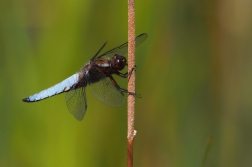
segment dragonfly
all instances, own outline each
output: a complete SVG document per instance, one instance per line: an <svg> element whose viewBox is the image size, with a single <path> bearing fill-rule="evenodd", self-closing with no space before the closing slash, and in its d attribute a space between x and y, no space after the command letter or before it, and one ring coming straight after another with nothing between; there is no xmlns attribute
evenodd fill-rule
<svg viewBox="0 0 252 167"><path fill-rule="evenodd" d="M67 107L70 112L77 120L81 121L86 113L87 108L86 87L88 86L93 95L99 100L104 103L108 105L117 107L121 106L124 102L124 94L132 95L136 97L140 97L142 96L134 92L128 92L128 90L120 87L115 80L112 75L113 74L117 75L123 78L127 78L130 77L131 73L135 70L136 66L132 68L129 72L122 74L124 73L119 72L124 69L124 67L128 65L126 58L122 55L128 52L128 42L114 48L100 55L99 54L108 42L105 42L95 55L82 67L80 71L76 73L59 83L49 88L21 100L24 102L35 102L66 92L66 103ZM135 46L137 46L147 39L148 35L145 33L138 35L135 39Z"/></svg>

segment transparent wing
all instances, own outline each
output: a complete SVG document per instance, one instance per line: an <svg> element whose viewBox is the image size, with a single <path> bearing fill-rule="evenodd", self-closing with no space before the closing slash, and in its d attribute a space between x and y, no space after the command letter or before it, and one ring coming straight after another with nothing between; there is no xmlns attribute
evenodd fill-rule
<svg viewBox="0 0 252 167"><path fill-rule="evenodd" d="M116 54L122 55L128 52L128 42L127 42L123 44L115 48L114 48L99 56L98 57L106 56L109 57L115 56L113 55ZM144 34L141 34L135 38L135 46L137 46L147 39L148 35L146 33L142 33Z"/></svg>
<svg viewBox="0 0 252 167"><path fill-rule="evenodd" d="M70 91L66 93L66 103L69 110L72 115L78 120L82 120L86 112L87 106L87 102L86 98L85 87L81 87L76 89L70 90Z"/></svg>
<svg viewBox="0 0 252 167"><path fill-rule="evenodd" d="M92 77L95 76L95 78L99 78L99 81L92 83L88 83L89 85L89 87L92 93L97 99L106 104L110 106L115 106L117 107L122 105L124 101L124 94L118 88L114 86L110 80L110 78L106 77L102 70L98 68L93 68L89 71L92 75ZM87 81L92 80L87 78Z"/></svg>
<svg viewBox="0 0 252 167"><path fill-rule="evenodd" d="M100 80L101 81L89 85L89 87L94 96L99 100L104 103L110 106L114 106L118 107L122 105L124 101L124 97L123 93L114 86L111 82L109 78L104 78Z"/></svg>

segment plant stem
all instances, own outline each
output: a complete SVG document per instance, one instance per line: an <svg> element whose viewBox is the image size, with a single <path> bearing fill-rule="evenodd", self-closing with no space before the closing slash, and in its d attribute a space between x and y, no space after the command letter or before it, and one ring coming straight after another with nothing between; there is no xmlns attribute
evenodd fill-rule
<svg viewBox="0 0 252 167"><path fill-rule="evenodd" d="M134 0L128 0L128 71L130 71L135 65L135 15L134 4ZM128 144L127 150L128 156L128 167L133 167L133 141L135 133L134 130L134 117L135 101L135 97L131 95L129 95L128 98L128 132L127 136ZM128 91L131 92L135 92L135 73L133 72L130 77L128 83Z"/></svg>

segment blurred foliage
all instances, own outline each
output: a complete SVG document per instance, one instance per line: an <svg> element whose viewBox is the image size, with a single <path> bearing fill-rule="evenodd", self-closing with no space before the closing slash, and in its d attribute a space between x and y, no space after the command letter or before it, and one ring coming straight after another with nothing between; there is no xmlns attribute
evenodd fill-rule
<svg viewBox="0 0 252 167"><path fill-rule="evenodd" d="M205 166L218 166L222 167L251 166L252 142L252 87L252 36L251 11L252 1L238 0L203 1L195 0L165 1L138 0L135 5L136 11L136 35L145 32L149 35L148 39L136 49L137 77L136 91L144 97L136 100L136 111L135 128L137 132L134 145L134 165L140 167L167 166L180 167L200 167L204 161ZM0 166L36 167L73 166L126 166L127 161L127 121L126 104L119 108L109 107L95 99L87 88L88 109L85 118L80 123L68 112L63 95L56 96L40 102L31 104L23 103L21 99L51 86L57 83L78 71L96 52L105 41L109 41L105 51L123 43L127 40L127 1L82 1L78 0L68 1L30 0L0 0L0 7L0 112ZM127 80L116 77L121 86L126 87ZM213 134L213 140L209 146L208 141Z"/></svg>

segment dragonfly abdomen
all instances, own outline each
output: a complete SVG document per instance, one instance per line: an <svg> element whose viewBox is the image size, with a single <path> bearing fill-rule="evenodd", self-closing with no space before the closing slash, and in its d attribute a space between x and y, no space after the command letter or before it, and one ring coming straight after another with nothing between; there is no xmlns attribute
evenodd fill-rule
<svg viewBox="0 0 252 167"><path fill-rule="evenodd" d="M40 92L23 99L21 99L25 102L34 102L42 100L55 95L65 92L69 91L77 82L78 84L78 74L75 74L73 75L59 83L51 87Z"/></svg>

